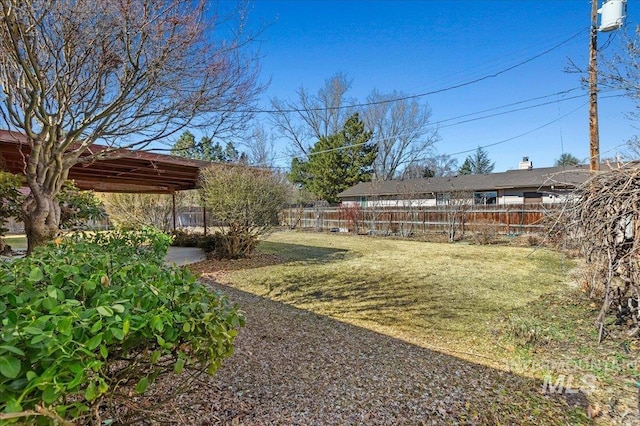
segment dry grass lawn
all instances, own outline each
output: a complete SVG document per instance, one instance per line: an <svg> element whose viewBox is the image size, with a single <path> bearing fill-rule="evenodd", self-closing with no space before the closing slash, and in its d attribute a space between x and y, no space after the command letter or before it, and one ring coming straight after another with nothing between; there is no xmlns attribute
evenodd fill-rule
<svg viewBox="0 0 640 426"><path fill-rule="evenodd" d="M547 297L573 290L566 273L573 265L556 252L523 248L431 243L343 235L277 232L262 242L255 258L236 261L208 261L192 266L204 281L227 292L247 313L247 326L238 337L236 355L224 365L213 380L216 391L197 396L218 407L214 413L202 408L214 424L459 424L588 424L589 402L583 393L564 395L543 393L541 376L516 368L531 355L505 337L504 330L514 326L511 317L519 312L527 319L531 308Z"/></svg>
<svg viewBox="0 0 640 426"><path fill-rule="evenodd" d="M6 244L12 247L12 249L16 250L20 250L28 248L27 247L27 243L26 236L24 235L8 235L3 237L4 240Z"/></svg>
<svg viewBox="0 0 640 426"><path fill-rule="evenodd" d="M340 235L279 232L272 235L258 247L261 253L279 256L285 263L234 271L217 277L219 281L243 290L323 315L409 341L425 347L460 352L462 357L491 364L503 363L503 358L496 355L494 328L497 319L506 312L526 305L547 293L552 293L568 285L562 270L571 266L556 253L540 250L535 252L525 248L430 243Z"/></svg>

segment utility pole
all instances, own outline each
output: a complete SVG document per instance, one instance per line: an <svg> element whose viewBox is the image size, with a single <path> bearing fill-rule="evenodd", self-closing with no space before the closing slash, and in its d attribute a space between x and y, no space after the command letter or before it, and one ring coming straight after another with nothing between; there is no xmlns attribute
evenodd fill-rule
<svg viewBox="0 0 640 426"><path fill-rule="evenodd" d="M589 124L590 146L590 169L591 173L599 171L600 165L599 128L598 121L597 86L597 47L598 17L598 8L597 6L598 0L592 0L590 37L589 62Z"/></svg>
<svg viewBox="0 0 640 426"><path fill-rule="evenodd" d="M600 170L600 151L597 94L597 80L598 76L597 67L597 54L598 50L597 41L597 35L598 31L608 32L616 30L622 26L626 15L626 0L605 0L601 9L598 9L598 0L592 0L591 17L589 61L589 115L590 151L590 171L594 173ZM598 28L598 14L601 13L601 26Z"/></svg>

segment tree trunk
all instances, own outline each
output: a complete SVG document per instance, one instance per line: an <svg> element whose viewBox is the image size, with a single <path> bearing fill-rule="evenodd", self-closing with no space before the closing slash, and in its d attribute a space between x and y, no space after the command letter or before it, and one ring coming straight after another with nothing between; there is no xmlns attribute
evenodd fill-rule
<svg viewBox="0 0 640 426"><path fill-rule="evenodd" d="M37 196L32 192L23 203L24 223L28 246L27 247L27 254L31 254L33 250L37 247L45 244L53 239L59 231L60 211L60 207L54 195L44 191Z"/></svg>

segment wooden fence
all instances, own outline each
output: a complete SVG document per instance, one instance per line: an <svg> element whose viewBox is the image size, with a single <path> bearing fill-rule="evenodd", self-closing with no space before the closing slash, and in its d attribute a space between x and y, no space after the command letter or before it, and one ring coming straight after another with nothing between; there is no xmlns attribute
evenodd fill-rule
<svg viewBox="0 0 640 426"><path fill-rule="evenodd" d="M282 210L279 216L280 225L292 228L311 230L322 232L356 232L362 234L395 235L404 236L433 233L450 233L452 227L456 227L456 233L464 234L467 230L489 229L502 234L525 234L542 232L544 226L543 219L550 213L558 210L561 205L547 204L524 204L500 206L454 206L394 208L328 207L289 208ZM176 227L203 227L205 218L209 229L217 224L214 218L207 214L200 208L180 209L177 215ZM24 232L22 222L9 221L9 233ZM108 219L90 224L96 229L105 229L110 226Z"/></svg>
<svg viewBox="0 0 640 426"><path fill-rule="evenodd" d="M561 206L552 204L518 204L520 205L451 207L445 206L438 207L386 208L336 207L289 208L282 211L280 218L281 225L292 228L339 232L354 232L366 234L399 235L403 236L432 233L448 233L453 225L463 232L481 227L487 227L501 234L525 234L542 232L544 225L543 220L550 213L558 210Z"/></svg>

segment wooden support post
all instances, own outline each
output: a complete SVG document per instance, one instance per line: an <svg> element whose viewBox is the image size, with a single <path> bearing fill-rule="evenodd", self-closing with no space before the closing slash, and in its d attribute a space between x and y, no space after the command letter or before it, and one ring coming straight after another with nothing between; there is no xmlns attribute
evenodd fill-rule
<svg viewBox="0 0 640 426"><path fill-rule="evenodd" d="M206 207L207 206L203 205L203 227L204 225L203 235L206 236L207 234L207 222Z"/></svg>
<svg viewBox="0 0 640 426"><path fill-rule="evenodd" d="M172 195L172 203L173 221L173 230L175 233L176 229L176 207L175 192L174 192L170 195Z"/></svg>

